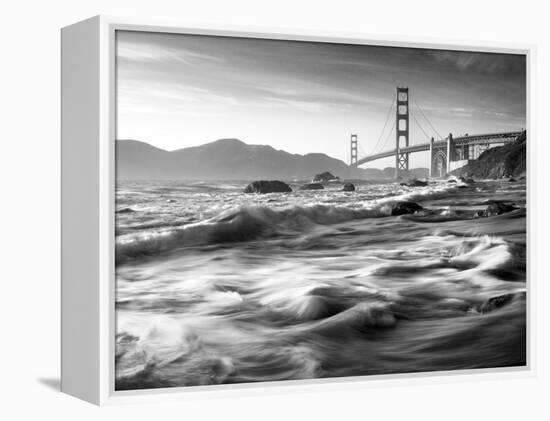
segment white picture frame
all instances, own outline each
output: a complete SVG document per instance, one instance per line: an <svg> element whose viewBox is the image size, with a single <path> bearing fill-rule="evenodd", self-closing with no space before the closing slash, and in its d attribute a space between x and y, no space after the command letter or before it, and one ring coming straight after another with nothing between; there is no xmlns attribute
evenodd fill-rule
<svg viewBox="0 0 550 421"><path fill-rule="evenodd" d="M168 22L136 20L101 16L97 16L61 29L62 57L62 267L62 367L61 388L63 392L99 405L117 403L261 394L376 387L383 385L477 380L481 377L502 379L531 376L535 373L532 339L534 312L532 296L536 289L535 278L531 270L531 257L528 253L527 272L529 294L527 298L527 363L526 367L462 370L413 374L399 374L259 383L128 391L114 391L114 202L115 176L115 68L114 35L117 30L179 33L325 42L525 54L527 62L527 129L532 140L528 143L528 184L532 183L533 166L532 145L536 138L531 121L533 98L533 63L535 51L534 46L488 44L483 42L463 44L453 40L402 39L360 34L301 31L283 32L276 28L261 29L230 26L197 26ZM528 213L527 222L528 247L532 247L533 220ZM528 187L528 204L532 189Z"/></svg>

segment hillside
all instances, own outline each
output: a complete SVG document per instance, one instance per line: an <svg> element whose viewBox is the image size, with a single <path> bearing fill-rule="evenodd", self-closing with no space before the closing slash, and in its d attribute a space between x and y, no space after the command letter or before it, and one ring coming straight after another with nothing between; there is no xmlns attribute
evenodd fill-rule
<svg viewBox="0 0 550 421"><path fill-rule="evenodd" d="M124 180L133 179L137 180L150 179L235 179L248 180L261 179L308 180L320 172L328 171L344 179L385 179L387 175L380 169L350 169L348 165L342 161L320 153L312 153L304 155L293 154L264 145L249 145L237 139L221 139L204 145L171 151L166 151L152 146L144 142L132 140L118 140L116 144L117 178Z"/></svg>
<svg viewBox="0 0 550 421"><path fill-rule="evenodd" d="M526 174L526 147L527 139L525 130L513 143L502 146L489 149L482 153L477 160L463 167L452 172L453 175L487 179L495 179L513 176L520 176Z"/></svg>

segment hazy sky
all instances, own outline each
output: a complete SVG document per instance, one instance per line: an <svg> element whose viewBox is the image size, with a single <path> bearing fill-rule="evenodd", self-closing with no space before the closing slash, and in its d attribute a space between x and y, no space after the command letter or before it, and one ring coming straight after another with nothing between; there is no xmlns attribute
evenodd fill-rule
<svg viewBox="0 0 550 421"><path fill-rule="evenodd" d="M349 162L349 138L351 133L358 133L361 152L371 153L380 138L376 152L380 151L387 138L386 149L395 148L395 134L389 133L396 117L393 110L382 137L382 131L397 85L410 87L410 143L422 143L430 136L438 137L424 117L428 118L437 132L444 136L520 129L526 126L526 66L524 56L352 45L119 31L117 35L117 91L118 105L117 138L141 140L168 150L203 144L222 138L237 138L252 144L265 144L294 153L322 152ZM427 166L427 153L411 154L411 166ZM394 164L393 160L387 159L365 165L380 168ZM420 129L415 117L426 133Z"/></svg>

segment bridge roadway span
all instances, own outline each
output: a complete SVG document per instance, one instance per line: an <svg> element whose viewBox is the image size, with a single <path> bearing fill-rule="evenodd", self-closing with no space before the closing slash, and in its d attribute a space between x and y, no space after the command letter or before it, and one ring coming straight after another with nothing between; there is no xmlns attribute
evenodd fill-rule
<svg viewBox="0 0 550 421"><path fill-rule="evenodd" d="M468 145L486 145L498 143L509 143L515 140L522 132L520 130L515 132L503 132L487 134L471 135L452 138L454 147L458 147ZM390 150L361 158L353 166L358 166L368 162L374 161L380 159L395 156L397 153L397 149ZM424 151L430 151L430 142L414 145L406 147L400 148L399 153L412 153ZM447 144L447 139L433 141L433 148L444 148Z"/></svg>

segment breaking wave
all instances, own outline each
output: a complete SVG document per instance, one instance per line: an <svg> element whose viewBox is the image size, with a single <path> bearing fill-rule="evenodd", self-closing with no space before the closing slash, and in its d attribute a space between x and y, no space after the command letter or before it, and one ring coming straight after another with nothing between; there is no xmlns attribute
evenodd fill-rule
<svg viewBox="0 0 550 421"><path fill-rule="evenodd" d="M168 226L168 222L142 223L145 228L166 228L125 235L118 238L116 246L117 263L140 256L157 254L184 247L242 241L293 234L306 231L315 225L326 225L337 224L359 219L387 217L391 215L393 205L399 201L408 200L433 199L447 195L453 187L444 186L444 188L427 188L381 199L353 203L351 206L328 204L293 205L278 210L267 206L243 206L225 211L215 217L200 222L177 226ZM431 216L431 221L438 216Z"/></svg>
<svg viewBox="0 0 550 421"><path fill-rule="evenodd" d="M218 189L216 184L149 188L137 185L126 190L118 209L132 208L117 214L116 267L116 390L247 382L524 365L526 360L526 286L525 189L504 192L498 183L479 183L471 187L457 189L456 183L437 183L421 188L368 184L349 194L338 190L300 191L289 194L246 195L226 188ZM392 216L395 203L412 200L424 208L416 213ZM502 214L483 212L494 201L510 201L518 205ZM173 191L179 196L176 202L167 202L165 195Z"/></svg>

